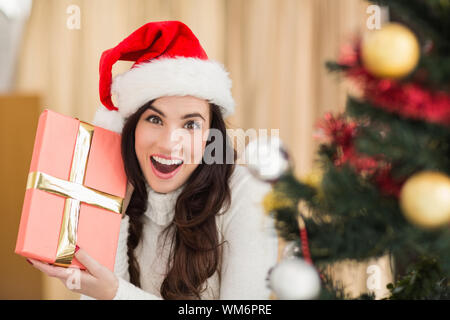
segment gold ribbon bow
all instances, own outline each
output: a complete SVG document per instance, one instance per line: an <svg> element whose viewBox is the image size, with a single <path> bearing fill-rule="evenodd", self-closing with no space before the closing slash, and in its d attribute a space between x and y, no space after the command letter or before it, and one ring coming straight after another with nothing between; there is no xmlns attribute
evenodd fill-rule
<svg viewBox="0 0 450 320"><path fill-rule="evenodd" d="M56 257L54 265L66 267L70 266L75 253L75 249L77 240L77 229L81 202L96 206L120 214L122 210L123 198L112 195L87 187L83 185L94 128L92 125L80 121L80 126L77 136L70 174L69 181L63 180L41 172L30 172L28 176L27 185L27 190L32 188L41 190L66 197Z"/></svg>

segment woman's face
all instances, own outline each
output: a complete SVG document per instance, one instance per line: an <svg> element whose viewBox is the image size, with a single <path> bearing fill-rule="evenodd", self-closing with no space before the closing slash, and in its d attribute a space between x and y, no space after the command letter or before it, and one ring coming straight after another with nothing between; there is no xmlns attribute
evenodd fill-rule
<svg viewBox="0 0 450 320"><path fill-rule="evenodd" d="M159 193L167 193L175 190L184 184L201 161L206 145L206 139L210 125L210 110L209 103L205 100L190 96L169 96L157 99L151 105L141 116L137 124L135 132L135 149L138 161L148 183L153 190Z"/></svg>

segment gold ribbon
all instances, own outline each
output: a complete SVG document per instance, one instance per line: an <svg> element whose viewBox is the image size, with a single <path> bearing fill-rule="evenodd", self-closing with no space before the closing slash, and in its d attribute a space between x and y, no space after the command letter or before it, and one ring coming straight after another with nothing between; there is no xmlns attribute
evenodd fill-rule
<svg viewBox="0 0 450 320"><path fill-rule="evenodd" d="M56 257L54 264L60 266L67 267L71 264L75 251L77 239L77 231L80 207L81 202L105 209L120 214L122 210L123 198L115 196L87 187L83 185L85 174L94 128L92 125L80 121L80 126L77 136L70 174L69 181L63 180L41 172L30 172L28 176L27 185L27 189L37 189L62 196L66 197Z"/></svg>

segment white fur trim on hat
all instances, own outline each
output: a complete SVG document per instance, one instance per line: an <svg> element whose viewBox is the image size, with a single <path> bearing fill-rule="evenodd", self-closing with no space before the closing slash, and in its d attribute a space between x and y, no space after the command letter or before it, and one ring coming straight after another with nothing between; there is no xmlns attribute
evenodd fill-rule
<svg viewBox="0 0 450 320"><path fill-rule="evenodd" d="M102 105L100 105L95 114L92 123L93 125L116 132L121 134L124 123L124 119L121 114L117 111L111 111Z"/></svg>
<svg viewBox="0 0 450 320"><path fill-rule="evenodd" d="M114 78L111 89L112 94L116 94L116 104L122 117L126 118L136 111L147 102L160 97L167 96L179 96L190 95L195 97L204 99L221 107L223 116L226 117L234 113L234 101L231 94L231 89L232 83L225 68L221 64L216 61L185 57L177 57L175 58L161 58L137 65L130 70Z"/></svg>

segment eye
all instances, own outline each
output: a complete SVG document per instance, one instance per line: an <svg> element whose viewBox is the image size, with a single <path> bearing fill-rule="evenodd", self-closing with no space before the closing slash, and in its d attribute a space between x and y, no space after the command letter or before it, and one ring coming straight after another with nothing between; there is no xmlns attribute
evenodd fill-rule
<svg viewBox="0 0 450 320"><path fill-rule="evenodd" d="M196 129L200 129L201 128L201 124L199 122L193 121L189 121L185 124L185 128L186 128L190 130Z"/></svg>
<svg viewBox="0 0 450 320"><path fill-rule="evenodd" d="M160 117L154 115L150 115L146 120L150 122L155 124L159 124L163 122L162 121Z"/></svg>

